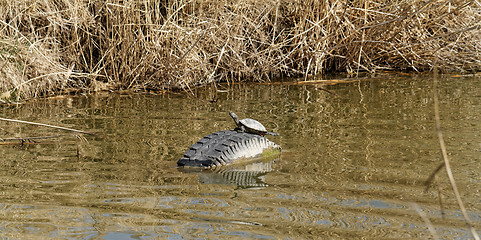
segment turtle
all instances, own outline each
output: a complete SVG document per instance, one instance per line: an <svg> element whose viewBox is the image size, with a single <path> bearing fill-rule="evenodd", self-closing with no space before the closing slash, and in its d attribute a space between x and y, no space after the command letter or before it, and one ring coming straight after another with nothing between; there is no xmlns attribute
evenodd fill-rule
<svg viewBox="0 0 481 240"><path fill-rule="evenodd" d="M256 134L261 136L268 135L278 136L280 134L272 132L268 132L264 126L259 122L256 120L248 118L243 119L239 120L238 116L233 112L229 111L230 116L232 117L235 122L237 126L235 130L239 132L244 132L249 133Z"/></svg>
<svg viewBox="0 0 481 240"><path fill-rule="evenodd" d="M230 130L215 132L204 137L192 145L185 153L183 157L178 160L177 165L180 167L190 167L213 168L231 164L241 159L247 159L260 157L280 153L281 147L268 139L264 135L268 134L273 135L278 135L277 133L267 132L264 126L256 120L250 119L245 119L239 120L235 113L229 112L230 115L238 125L234 130Z"/></svg>

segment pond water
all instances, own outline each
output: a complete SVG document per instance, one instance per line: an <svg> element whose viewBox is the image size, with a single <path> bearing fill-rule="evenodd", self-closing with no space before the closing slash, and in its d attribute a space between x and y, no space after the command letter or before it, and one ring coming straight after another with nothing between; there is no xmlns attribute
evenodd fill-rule
<svg viewBox="0 0 481 240"><path fill-rule="evenodd" d="M23 147L9 140L0 144L0 231L3 237L14 239L60 238L81 239L229 239L381 238L430 238L431 234L418 211L426 214L440 238L471 239L472 235L466 226L451 189L444 169L440 172L437 182L442 195L444 212L440 206L438 188L434 187L425 192L425 181L441 162L438 139L435 129L433 99L433 77L420 76L386 77L328 85L279 83L275 84L220 85L194 90L195 98L184 94L99 94L36 100L19 106L2 106L0 112L1 117L51 124L94 132L96 136L76 137L69 132L17 123L0 122L0 138L51 136L62 134L59 138L26 141ZM481 77L440 76L438 87L442 128L455 178L469 215L477 229L481 229ZM176 167L176 162L191 145L202 137L213 132L234 128L234 123L227 113L231 109L242 118L250 117L261 121L268 130L277 132L281 135L268 137L282 147L282 154L277 158L224 168L219 171L184 171Z"/></svg>

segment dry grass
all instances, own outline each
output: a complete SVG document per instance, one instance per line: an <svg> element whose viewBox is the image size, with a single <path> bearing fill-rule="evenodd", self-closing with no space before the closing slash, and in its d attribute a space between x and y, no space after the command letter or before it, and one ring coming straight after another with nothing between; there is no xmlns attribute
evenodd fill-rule
<svg viewBox="0 0 481 240"><path fill-rule="evenodd" d="M26 98L73 87L91 90L113 89L184 89L223 80L249 80L264 81L280 76L308 76L337 71L355 74L360 71L399 70L430 71L437 68L446 71L479 71L481 67L481 5L480 1L421 1L417 0L375 1L300 1L290 0L278 1L266 0L220 1L198 0L163 1L159 0L143 1L112 1L50 0L22 1L2 0L0 4L0 52L0 87L2 93L15 93L17 97Z"/></svg>

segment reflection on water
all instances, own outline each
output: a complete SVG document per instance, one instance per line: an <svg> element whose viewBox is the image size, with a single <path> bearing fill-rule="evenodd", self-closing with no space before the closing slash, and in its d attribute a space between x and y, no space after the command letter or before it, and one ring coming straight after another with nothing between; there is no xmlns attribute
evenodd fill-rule
<svg viewBox="0 0 481 240"><path fill-rule="evenodd" d="M197 173L199 176L199 183L208 184L231 184L243 188L261 188L269 186L265 181L266 174L273 171L272 165L275 160L270 159L266 159L262 161L256 161L251 163L245 164L238 164L230 165L219 168L212 170L203 170L191 168L180 168L180 171L188 173Z"/></svg>
<svg viewBox="0 0 481 240"><path fill-rule="evenodd" d="M2 106L0 116L64 126L99 133L84 141L68 135L47 144L33 144L22 146L0 145L0 231L4 237L18 239L56 238L117 239L187 238L306 239L315 236L329 238L430 238L429 230L410 203L416 203L432 222L441 238L470 238L444 173L440 175L439 185L444 197L445 215L440 210L436 188L425 193L423 183L440 162L437 137L434 128L432 79L410 78L390 80L385 78L335 85L223 85L197 90L197 99L181 95L130 95L102 94L41 100L18 106ZM481 144L479 132L481 125L481 78L441 78L439 89L442 126L457 182L471 218L477 229L481 229L479 202L481 194L478 190L481 177ZM190 145L208 133L235 128L228 114L229 110L258 120L270 130L281 134L270 139L282 146L283 151L278 159L231 166L214 171L189 171L176 168L176 162ZM57 130L0 122L0 138L57 135Z"/></svg>

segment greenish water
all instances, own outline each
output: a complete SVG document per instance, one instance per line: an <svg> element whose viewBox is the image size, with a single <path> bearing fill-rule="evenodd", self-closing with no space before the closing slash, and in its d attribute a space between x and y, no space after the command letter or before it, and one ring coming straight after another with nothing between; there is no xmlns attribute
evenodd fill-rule
<svg viewBox="0 0 481 240"><path fill-rule="evenodd" d="M279 84L269 85L223 85L195 90L196 98L173 94L159 95L137 94L133 95L103 94L40 100L19 106L3 106L0 111L2 117L59 125L98 133L83 140L61 131L15 123L0 122L0 138L44 136L68 134L60 139L35 140L42 144L0 145L0 230L2 237L13 239L230 239L387 238L429 238L431 233L411 203L416 203L431 221L438 235L444 238L468 239L472 237L458 209L444 170L440 173L438 181L444 200L445 216L441 212L436 187L424 192L424 182L441 161L434 121L432 77L408 77L392 79L388 77L328 86ZM481 87L481 78L459 77L439 77L439 90L441 123L455 178L470 217L477 229L481 229ZM211 132L234 128L234 124L228 113L230 109L242 117L252 117L262 122L268 130L278 132L281 136L269 138L283 147L281 157L222 169L218 171L186 171L176 168L176 162L190 145Z"/></svg>

